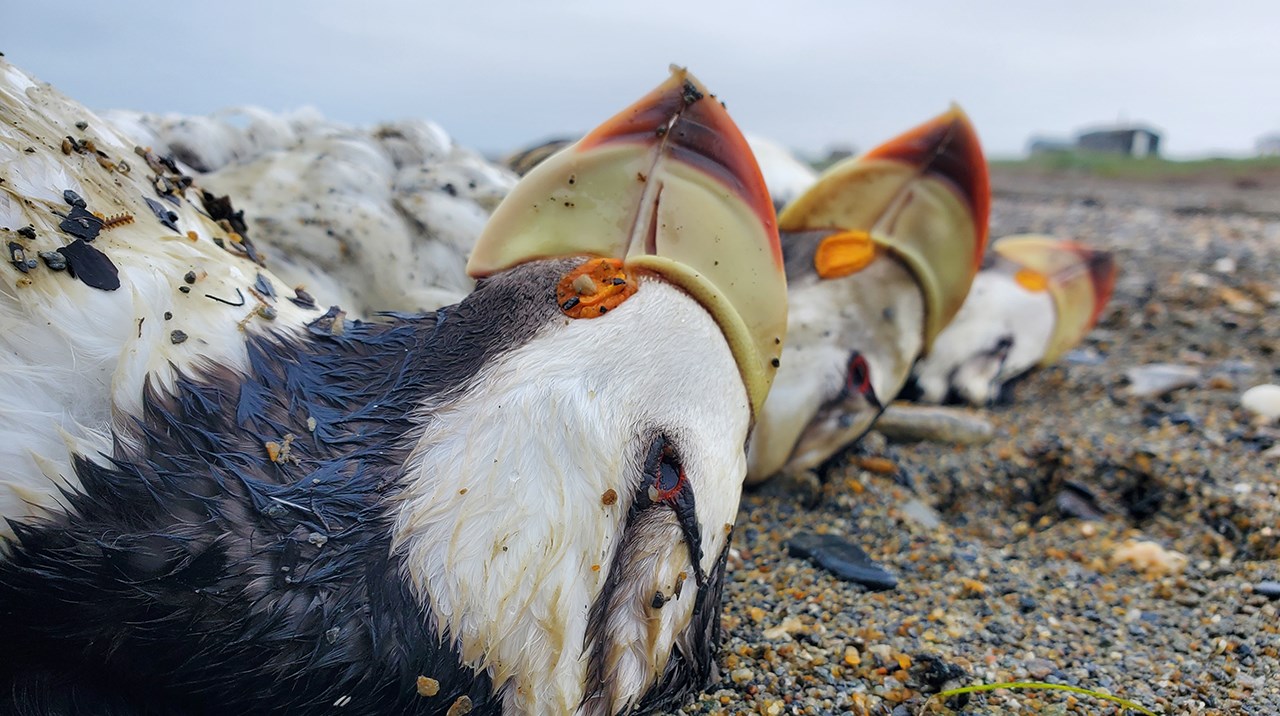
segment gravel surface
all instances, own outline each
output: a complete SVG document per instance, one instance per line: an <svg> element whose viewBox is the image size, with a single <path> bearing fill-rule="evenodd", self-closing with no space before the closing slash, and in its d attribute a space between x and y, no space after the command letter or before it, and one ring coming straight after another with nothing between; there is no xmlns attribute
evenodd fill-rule
<svg viewBox="0 0 1280 716"><path fill-rule="evenodd" d="M1116 705L1063 692L1001 691L925 706L925 697L947 687L1036 679L1082 686L1123 696L1162 714L1280 714L1280 474L1280 430L1241 407L1241 393L1255 385L1280 382L1280 205L1267 182L1240 185L1152 184L1130 186L1071 178L996 177L992 237L1032 231L1074 238L1115 250L1122 270L1116 293L1100 325L1068 359L1023 381L1012 404L988 410L997 437L981 446L891 443L875 432L830 471L822 501L812 510L782 496L745 495L735 538L738 556L727 590L720 684L685 709L685 713L852 714L1118 714ZM786 541L799 531L845 535L899 580L895 589L873 592L788 553ZM1162 394L1130 390L1128 371L1158 362L1194 369L1195 377Z"/></svg>

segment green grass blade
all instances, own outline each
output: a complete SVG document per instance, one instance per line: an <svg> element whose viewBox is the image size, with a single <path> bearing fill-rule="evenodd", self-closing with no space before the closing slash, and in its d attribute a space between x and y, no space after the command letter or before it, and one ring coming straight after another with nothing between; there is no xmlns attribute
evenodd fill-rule
<svg viewBox="0 0 1280 716"><path fill-rule="evenodd" d="M1132 701L1120 697L1070 685L1041 682L1006 682L1008 683L985 684L972 685L948 690L930 696L923 704L919 713L923 714L928 705L935 699L943 699L960 694L991 691L999 689L1030 689L1067 691L1117 703L1124 707L1141 713L1147 716L1158 716L1154 712Z"/></svg>

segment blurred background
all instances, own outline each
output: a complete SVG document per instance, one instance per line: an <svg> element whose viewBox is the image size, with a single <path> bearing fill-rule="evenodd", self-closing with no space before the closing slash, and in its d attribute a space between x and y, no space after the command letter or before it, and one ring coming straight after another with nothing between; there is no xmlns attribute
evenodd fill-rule
<svg viewBox="0 0 1280 716"><path fill-rule="evenodd" d="M276 111L314 106L328 118L354 124L420 116L438 122L461 143L495 156L542 138L576 135L666 76L668 62L686 65L720 96L743 129L790 146L812 160L864 149L958 102L970 113L991 156L1004 159L1073 147L1088 129L1123 129L1126 134L1101 139L1125 150L1183 159L1280 153L1279 4L1264 1L1227 3L1086 1L1047 4L1003 0L983 3L725 2L391 2L386 0L289 2L44 2L0 0L0 49L11 61L92 108L204 114L231 105L255 104Z"/></svg>

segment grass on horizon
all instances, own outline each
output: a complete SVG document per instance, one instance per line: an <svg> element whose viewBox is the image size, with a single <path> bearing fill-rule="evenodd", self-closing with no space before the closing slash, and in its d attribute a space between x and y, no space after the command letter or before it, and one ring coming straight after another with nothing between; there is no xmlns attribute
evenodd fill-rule
<svg viewBox="0 0 1280 716"><path fill-rule="evenodd" d="M1280 156L1245 158L1238 159L1216 158L1189 160L1173 160L1161 158L1137 158L1108 154L1081 152L1062 152L1036 155L1023 159L993 159L988 162L993 170L1015 173L1050 174L1064 173L1107 178L1142 180L1190 179L1212 177L1237 181L1248 180L1262 174L1280 174Z"/></svg>

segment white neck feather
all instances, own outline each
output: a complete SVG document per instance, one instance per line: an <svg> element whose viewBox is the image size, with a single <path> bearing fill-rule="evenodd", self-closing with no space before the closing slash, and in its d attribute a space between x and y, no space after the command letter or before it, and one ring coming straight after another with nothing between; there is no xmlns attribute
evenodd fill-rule
<svg viewBox="0 0 1280 716"><path fill-rule="evenodd" d="M788 464L804 432L811 427L828 432L820 441L822 454L806 456L804 468L820 463L853 438L842 435L838 424L824 427L811 425L821 406L841 393L851 352L858 350L868 362L873 388L881 401L891 400L906 381L911 365L923 347L924 298L911 272L895 258L883 254L864 269L848 277L826 280L815 278L798 281L789 288L788 336L780 367L756 429L751 448L749 482L763 481Z"/></svg>
<svg viewBox="0 0 1280 716"><path fill-rule="evenodd" d="M648 438L660 431L678 441L703 530L702 568L709 572L727 539L724 527L734 521L745 464L743 449L749 422L748 401L733 358L716 324L696 302L665 283L644 280L638 292L619 308L598 319L555 321L528 343L505 354L481 371L472 387L441 405L427 406L430 418L412 461L395 528L394 549L404 557L408 576L442 632L457 644L467 664L489 670L496 688L505 684L508 712L574 713L582 701L589 646L585 643L589 609L605 584L640 475ZM690 579L681 596L657 612L641 608L659 588L670 594L678 571L692 572L678 530L663 530L669 542L644 538L611 602L605 633L623 634L630 647L611 655L606 677L615 683L613 713L635 701L660 674L671 646L688 621L697 591ZM617 495L613 505L604 504L609 489Z"/></svg>
<svg viewBox="0 0 1280 716"><path fill-rule="evenodd" d="M941 402L952 389L971 404L982 405L993 400L1004 382L1034 366L1045 354L1055 323L1055 309L1049 292L1030 292L1017 283L1010 268L1003 267L983 271L978 274L964 303L954 319L937 337L932 352L915 367L915 374L925 402ZM1014 343L1002 360L994 354L995 346L1004 338L1012 338Z"/></svg>

